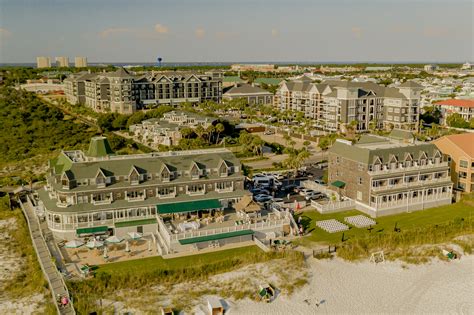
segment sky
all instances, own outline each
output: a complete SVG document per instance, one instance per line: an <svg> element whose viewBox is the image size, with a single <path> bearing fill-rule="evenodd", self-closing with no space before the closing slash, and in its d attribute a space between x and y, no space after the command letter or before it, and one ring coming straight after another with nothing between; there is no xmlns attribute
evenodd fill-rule
<svg viewBox="0 0 474 315"><path fill-rule="evenodd" d="M293 61L308 62L457 62L474 61L474 38L474 1L465 0L252 0L70 0L0 0L0 63L35 62L37 56L68 56L72 61L75 56L86 56L89 62L154 62L159 55L165 62L245 62L260 61L289 62Z"/></svg>

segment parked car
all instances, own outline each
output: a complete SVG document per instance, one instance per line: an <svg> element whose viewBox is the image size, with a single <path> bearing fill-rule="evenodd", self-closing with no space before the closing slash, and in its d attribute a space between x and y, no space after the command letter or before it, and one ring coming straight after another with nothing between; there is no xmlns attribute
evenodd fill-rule
<svg viewBox="0 0 474 315"><path fill-rule="evenodd" d="M269 201L273 199L271 196L263 194L259 194L259 195L254 196L254 200L257 202L265 202Z"/></svg>
<svg viewBox="0 0 474 315"><path fill-rule="evenodd" d="M295 189L299 186L295 184L289 184L291 185L284 186L283 189L286 192L296 192Z"/></svg>
<svg viewBox="0 0 474 315"><path fill-rule="evenodd" d="M316 167L320 169L324 169L328 167L328 162L322 162L324 163L319 163Z"/></svg>
<svg viewBox="0 0 474 315"><path fill-rule="evenodd" d="M304 188L300 190L299 193L300 195L305 196L309 193L315 192L313 191L315 190Z"/></svg>
<svg viewBox="0 0 474 315"><path fill-rule="evenodd" d="M311 191L305 195L305 199L308 200L317 200L324 199L326 197L325 194L321 193L322 192Z"/></svg>
<svg viewBox="0 0 474 315"><path fill-rule="evenodd" d="M270 192L268 190L259 188L254 188L249 191L255 196L256 195L262 195L260 194L266 195L270 195Z"/></svg>
<svg viewBox="0 0 474 315"><path fill-rule="evenodd" d="M313 181L317 184L322 185L326 185L326 184L323 180L319 178L320 179L316 179Z"/></svg>

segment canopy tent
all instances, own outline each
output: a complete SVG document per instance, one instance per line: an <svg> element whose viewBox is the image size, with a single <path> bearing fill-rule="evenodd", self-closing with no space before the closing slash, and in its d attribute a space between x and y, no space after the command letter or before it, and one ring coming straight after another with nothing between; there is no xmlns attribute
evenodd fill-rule
<svg viewBox="0 0 474 315"><path fill-rule="evenodd" d="M119 243L123 241L123 238L121 238L115 235L111 236L106 239L106 242L111 243Z"/></svg>
<svg viewBox="0 0 474 315"><path fill-rule="evenodd" d="M83 244L85 243L80 240L72 240L68 242L65 245L66 248L77 248L83 245L85 245Z"/></svg>
<svg viewBox="0 0 474 315"><path fill-rule="evenodd" d="M86 247L90 248L90 249L102 247L104 244L103 242L99 241L98 241L95 239L91 241L86 244Z"/></svg>
<svg viewBox="0 0 474 315"><path fill-rule="evenodd" d="M346 183L342 181L337 180L337 181L332 182L331 185L338 188L342 188L345 187Z"/></svg>
<svg viewBox="0 0 474 315"><path fill-rule="evenodd" d="M234 206L234 207L237 211L252 212L259 212L261 209L260 205L253 200L252 196L248 195L244 195Z"/></svg>
<svg viewBox="0 0 474 315"><path fill-rule="evenodd" d="M164 204L160 204L156 205L157 211L160 214L186 213L202 210L223 209L223 207L220 202L216 199L210 199L208 200L200 200L185 202L170 203Z"/></svg>
<svg viewBox="0 0 474 315"><path fill-rule="evenodd" d="M128 235L131 239L136 240L142 238L143 235L141 233L135 232L129 232Z"/></svg>

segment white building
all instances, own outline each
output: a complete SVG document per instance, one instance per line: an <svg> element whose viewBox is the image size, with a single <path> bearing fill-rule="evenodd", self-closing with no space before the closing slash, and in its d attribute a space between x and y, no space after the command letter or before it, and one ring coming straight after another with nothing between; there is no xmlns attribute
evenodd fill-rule
<svg viewBox="0 0 474 315"><path fill-rule="evenodd" d="M42 56L40 56L36 58L37 64L37 68L50 68L51 66L51 59L48 57Z"/></svg>

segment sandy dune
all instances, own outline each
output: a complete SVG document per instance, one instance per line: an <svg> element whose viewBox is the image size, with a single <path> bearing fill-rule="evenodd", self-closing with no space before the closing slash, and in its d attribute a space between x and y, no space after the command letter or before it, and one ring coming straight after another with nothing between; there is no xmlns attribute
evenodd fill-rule
<svg viewBox="0 0 474 315"><path fill-rule="evenodd" d="M316 260L311 258L310 265L312 276L309 284L290 297L281 296L269 304L258 303L247 299L236 303L230 302L229 314L270 314L274 315L327 313L328 314L457 314L474 314L474 256L463 256L460 260L449 262L436 261L425 265L409 265L407 269L401 268L402 264L398 262L387 262L376 265L366 262L354 264L337 259L331 260ZM315 303L323 301L318 307Z"/></svg>

